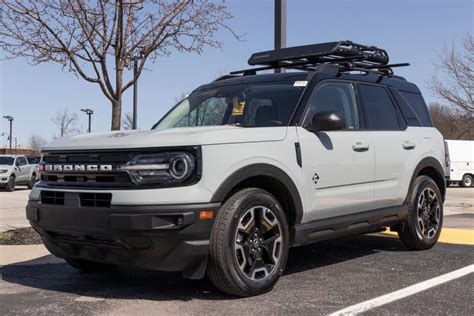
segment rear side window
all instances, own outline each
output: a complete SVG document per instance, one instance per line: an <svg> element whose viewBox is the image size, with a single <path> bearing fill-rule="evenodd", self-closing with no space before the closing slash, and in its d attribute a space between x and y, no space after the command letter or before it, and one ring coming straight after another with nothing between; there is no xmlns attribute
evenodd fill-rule
<svg viewBox="0 0 474 316"><path fill-rule="evenodd" d="M371 130L399 130L400 128L396 109L392 101L385 88L377 86L371 85L360 84L359 87L360 96L362 101L365 125L365 128Z"/></svg>
<svg viewBox="0 0 474 316"><path fill-rule="evenodd" d="M400 91L400 92L414 112L415 112L423 126L430 127L432 126L431 120L425 103L421 95L421 94L403 91Z"/></svg>

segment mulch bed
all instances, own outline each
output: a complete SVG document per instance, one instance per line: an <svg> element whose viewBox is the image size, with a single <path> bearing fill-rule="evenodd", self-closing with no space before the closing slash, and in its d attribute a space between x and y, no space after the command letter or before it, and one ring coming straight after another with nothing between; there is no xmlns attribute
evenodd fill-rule
<svg viewBox="0 0 474 316"><path fill-rule="evenodd" d="M41 237L32 227L17 229L5 232L0 232L0 245L29 245L42 244Z"/></svg>

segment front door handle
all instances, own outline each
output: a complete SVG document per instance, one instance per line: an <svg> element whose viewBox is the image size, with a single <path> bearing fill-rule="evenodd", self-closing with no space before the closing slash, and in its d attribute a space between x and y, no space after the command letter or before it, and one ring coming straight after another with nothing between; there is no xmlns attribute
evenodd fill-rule
<svg viewBox="0 0 474 316"><path fill-rule="evenodd" d="M369 144L362 142L356 142L352 147L353 150L357 152L364 152L369 150Z"/></svg>
<svg viewBox="0 0 474 316"><path fill-rule="evenodd" d="M411 150L415 148L416 146L416 144L410 141L405 141L402 145L402 147L406 150Z"/></svg>

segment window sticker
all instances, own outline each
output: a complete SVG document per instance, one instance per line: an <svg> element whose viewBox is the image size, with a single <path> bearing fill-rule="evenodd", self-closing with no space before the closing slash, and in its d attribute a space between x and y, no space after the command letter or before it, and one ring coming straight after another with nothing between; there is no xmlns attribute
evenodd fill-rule
<svg viewBox="0 0 474 316"><path fill-rule="evenodd" d="M294 87L306 87L308 82L309 81L295 81L294 83Z"/></svg>
<svg viewBox="0 0 474 316"><path fill-rule="evenodd" d="M242 101L238 102L233 102L233 106L232 115L235 116L239 116L243 115L244 110L246 102L245 101Z"/></svg>

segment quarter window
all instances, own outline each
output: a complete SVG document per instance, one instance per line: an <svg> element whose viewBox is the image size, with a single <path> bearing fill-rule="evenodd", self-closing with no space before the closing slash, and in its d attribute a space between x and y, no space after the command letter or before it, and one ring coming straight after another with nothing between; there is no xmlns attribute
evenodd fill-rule
<svg viewBox="0 0 474 316"><path fill-rule="evenodd" d="M345 119L348 129L359 129L359 122L355 99L353 91L352 85L348 83L325 83L316 89L310 98L308 111L305 118L304 123L305 126L311 124L314 115L319 112L337 112Z"/></svg>
<svg viewBox="0 0 474 316"><path fill-rule="evenodd" d="M396 109L392 101L385 88L378 86L361 84L359 87L360 95L363 104L364 120L366 129L373 130L400 130Z"/></svg>

